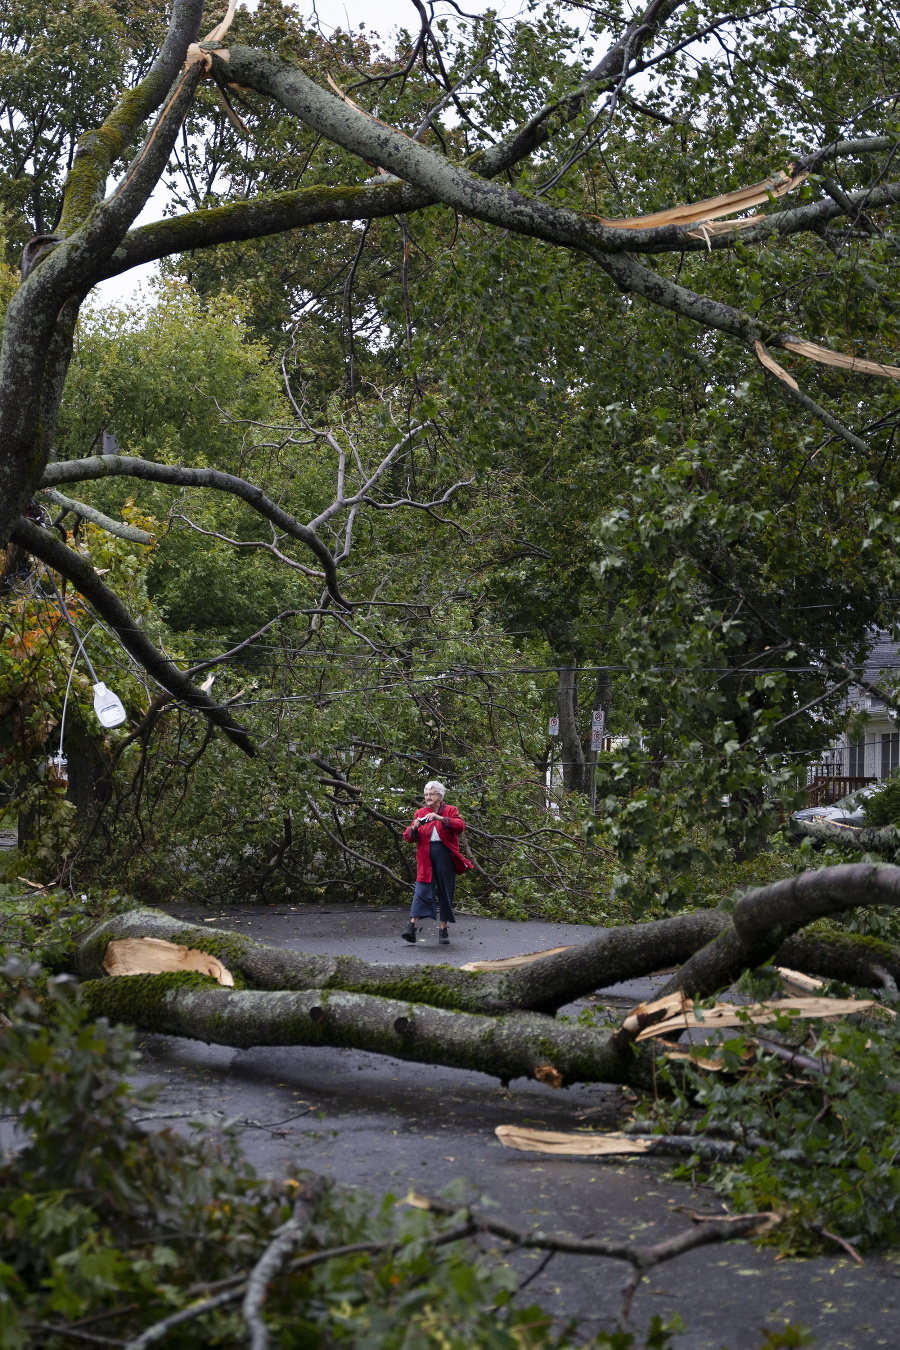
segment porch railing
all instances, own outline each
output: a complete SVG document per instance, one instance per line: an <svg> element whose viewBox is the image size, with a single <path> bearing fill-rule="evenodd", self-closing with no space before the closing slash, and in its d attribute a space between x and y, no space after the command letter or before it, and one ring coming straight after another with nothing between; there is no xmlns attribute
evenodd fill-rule
<svg viewBox="0 0 900 1350"><path fill-rule="evenodd" d="M817 776L807 783L808 806L812 807L823 805L830 805L868 785L878 782L878 778L866 776L832 775Z"/></svg>

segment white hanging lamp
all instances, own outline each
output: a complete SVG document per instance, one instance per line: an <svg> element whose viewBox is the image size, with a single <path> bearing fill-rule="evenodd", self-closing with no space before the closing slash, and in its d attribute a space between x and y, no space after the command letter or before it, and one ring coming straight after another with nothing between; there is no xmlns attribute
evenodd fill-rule
<svg viewBox="0 0 900 1350"><path fill-rule="evenodd" d="M88 656L76 627L70 616L62 595L52 574L48 570L48 575L59 602L61 613L70 627L73 637L90 673L93 687L93 702L95 714L103 727L109 729L119 726L127 720L127 713L119 697L100 680Z"/></svg>

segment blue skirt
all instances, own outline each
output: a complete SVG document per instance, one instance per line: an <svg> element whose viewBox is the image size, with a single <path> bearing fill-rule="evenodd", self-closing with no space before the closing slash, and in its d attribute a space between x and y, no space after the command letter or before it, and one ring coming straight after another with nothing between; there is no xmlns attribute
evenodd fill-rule
<svg viewBox="0 0 900 1350"><path fill-rule="evenodd" d="M432 841L430 845L430 857L432 868L432 882L416 882L409 917L418 919L423 918L437 919L439 914L442 923L456 923L452 907L455 890L456 874L450 852L441 841Z"/></svg>

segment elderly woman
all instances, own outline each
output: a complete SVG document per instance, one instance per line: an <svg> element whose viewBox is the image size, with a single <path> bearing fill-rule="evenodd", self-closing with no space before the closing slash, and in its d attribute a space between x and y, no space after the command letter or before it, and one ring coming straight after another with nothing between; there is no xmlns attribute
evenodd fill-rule
<svg viewBox="0 0 900 1350"><path fill-rule="evenodd" d="M417 877L408 924L401 936L406 942L417 942L417 922L423 918L440 919L439 940L440 945L449 944L448 922L455 922L452 905L457 874L468 870L474 865L461 854L457 842L466 825L456 808L444 802L444 786L440 782L431 781L426 784L424 792L425 805L416 811L411 824L404 832L404 839L417 844Z"/></svg>

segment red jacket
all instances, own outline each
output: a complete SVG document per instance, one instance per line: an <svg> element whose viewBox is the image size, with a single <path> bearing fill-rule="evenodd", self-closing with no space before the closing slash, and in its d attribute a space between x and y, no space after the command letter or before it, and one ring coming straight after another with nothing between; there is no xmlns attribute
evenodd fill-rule
<svg viewBox="0 0 900 1350"><path fill-rule="evenodd" d="M404 839L417 844L417 882L432 882L432 870L430 853L433 826L437 827L439 839L450 851L455 871L459 874L471 869L474 865L461 854L457 841L465 827L465 822L455 807L443 803L439 809L440 820L425 825L420 828L414 824L405 830ZM424 806L416 811L414 820L431 813L431 808Z"/></svg>

